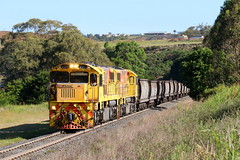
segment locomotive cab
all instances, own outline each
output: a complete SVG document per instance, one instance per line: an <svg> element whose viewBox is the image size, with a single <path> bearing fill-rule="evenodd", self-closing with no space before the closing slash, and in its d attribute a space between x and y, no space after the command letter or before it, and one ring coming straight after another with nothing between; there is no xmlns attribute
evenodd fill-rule
<svg viewBox="0 0 240 160"><path fill-rule="evenodd" d="M93 127L93 108L96 107L99 97L99 86L101 86L102 78L99 73L99 70L95 68L86 64L81 64L68 63L57 66L50 73L50 100L49 104L50 114L50 126L55 128L62 129L83 129Z"/></svg>

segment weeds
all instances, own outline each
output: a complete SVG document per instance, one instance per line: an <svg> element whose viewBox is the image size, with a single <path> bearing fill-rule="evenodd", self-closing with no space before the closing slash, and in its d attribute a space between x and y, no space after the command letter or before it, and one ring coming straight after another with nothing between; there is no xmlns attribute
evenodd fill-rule
<svg viewBox="0 0 240 160"><path fill-rule="evenodd" d="M171 127L169 134L174 134L175 130L178 129L181 136L179 137L185 137L186 141L182 140L185 138L177 139L175 140L179 143L174 148L174 152L170 153L170 158L183 157L189 159L218 159L222 160L229 159L235 160L236 159L240 159L240 140L238 135L238 131L240 127L240 123L238 117L240 113L240 87L236 85L229 88L222 86L216 90L220 91L215 95L211 97L203 103L195 107L191 110L187 112L184 116L179 118L181 121L177 124L180 126L175 126ZM193 135L190 135L186 132L190 129L187 125L191 126ZM192 150L188 150L191 146ZM181 126L182 128L178 127Z"/></svg>

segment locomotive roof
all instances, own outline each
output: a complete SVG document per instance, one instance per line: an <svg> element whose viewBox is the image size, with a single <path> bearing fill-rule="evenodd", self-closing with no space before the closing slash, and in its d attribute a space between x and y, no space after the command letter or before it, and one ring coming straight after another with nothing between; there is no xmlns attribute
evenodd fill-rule
<svg viewBox="0 0 240 160"><path fill-rule="evenodd" d="M101 73L105 70L103 69L109 69L120 70L124 71L123 70L133 73L132 74L136 75L133 71L121 68L122 67L111 66L107 66L97 65L91 62L83 62L79 63L66 63L60 64L54 67L53 70L65 69L61 66L69 66L69 68L66 68L68 69L70 68L75 69L80 69L79 67L82 65L86 65L86 66L91 68L97 71L97 72ZM75 67L72 68L71 65Z"/></svg>

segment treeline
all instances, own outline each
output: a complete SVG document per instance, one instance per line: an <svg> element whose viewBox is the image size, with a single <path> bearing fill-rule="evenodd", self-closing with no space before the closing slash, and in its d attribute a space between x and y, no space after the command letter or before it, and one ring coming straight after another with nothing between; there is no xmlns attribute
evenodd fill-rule
<svg viewBox="0 0 240 160"><path fill-rule="evenodd" d="M190 94L194 99L199 99L211 93L211 88L213 88L220 84L230 85L234 83L239 83L240 79L240 25L240 0L226 0L224 4L221 9L220 13L215 22L209 33L204 40L204 48L196 48L192 51L176 61L172 67L173 72L170 72L170 76L174 78L174 72L177 73L176 79L179 79L187 85L191 90Z"/></svg>
<svg viewBox="0 0 240 160"><path fill-rule="evenodd" d="M109 45L109 41L105 43L103 51L95 42L83 36L79 30L74 26L70 24L63 24L58 21L42 21L38 19L31 19L26 22L17 24L13 28L15 32L6 35L3 40L3 47L0 51L0 74L5 78L4 85L0 92L0 105L11 103L39 103L47 100L48 76L49 70L55 65L66 62L92 62L103 65L114 65L132 70L138 74L139 78L156 79L174 79L182 82L191 89L190 95L195 99L199 99L204 96L211 93L211 88L223 83L228 85L239 82L240 76L240 37L239 2L235 0L227 0L224 4L219 15L210 31L204 40L204 47L197 47L191 50L170 49L153 53L145 52L145 49L140 47L136 42L132 41L119 42L114 46Z"/></svg>
<svg viewBox="0 0 240 160"><path fill-rule="evenodd" d="M99 45L89 39L84 37L76 27L70 24L63 24L58 21L42 21L38 19L30 19L29 21L15 25L13 29L17 32L13 32L5 36L2 42L3 47L0 51L0 65L1 63L0 73L4 78L4 87L0 93L0 104L15 103L36 103L48 100L47 99L48 72L55 65L66 62L92 62L103 65L112 65L105 53L103 53Z"/></svg>
<svg viewBox="0 0 240 160"><path fill-rule="evenodd" d="M240 18L239 14L240 10L240 5L238 0L227 0L224 4L219 15L216 20L214 25L204 40L203 47L197 47L189 51L179 50L170 50L160 51L153 54L145 54L142 49L138 47L136 43L132 42L123 42L119 43L115 46L111 47L106 42L105 47L106 53L113 63L121 67L132 69L142 77L150 79L160 78L167 79L174 79L182 82L191 89L190 96L195 99L199 99L211 93L211 89L220 84L230 85L234 83L239 83L240 79ZM200 27L195 29L202 32L208 30Z"/></svg>

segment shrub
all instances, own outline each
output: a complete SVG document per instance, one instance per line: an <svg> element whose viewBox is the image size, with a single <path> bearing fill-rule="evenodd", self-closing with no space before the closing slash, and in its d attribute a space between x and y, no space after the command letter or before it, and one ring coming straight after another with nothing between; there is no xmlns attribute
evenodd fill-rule
<svg viewBox="0 0 240 160"><path fill-rule="evenodd" d="M49 74L47 71L43 71L41 72L40 72L34 76L29 76L24 79L25 80L20 79L14 80L13 81L8 83L7 86L6 92L2 92L2 104L6 104L10 103L12 104L19 103L23 104L25 103L32 104L36 104L41 103L47 101L48 88Z"/></svg>
<svg viewBox="0 0 240 160"><path fill-rule="evenodd" d="M12 95L9 94L9 93L2 91L0 91L0 106L4 106L8 104L16 104L17 102L16 96Z"/></svg>

